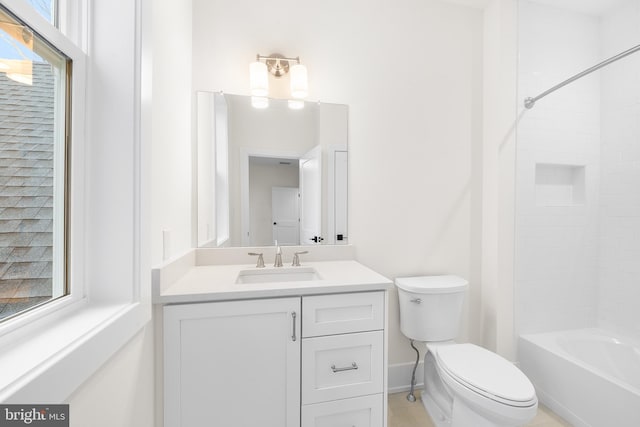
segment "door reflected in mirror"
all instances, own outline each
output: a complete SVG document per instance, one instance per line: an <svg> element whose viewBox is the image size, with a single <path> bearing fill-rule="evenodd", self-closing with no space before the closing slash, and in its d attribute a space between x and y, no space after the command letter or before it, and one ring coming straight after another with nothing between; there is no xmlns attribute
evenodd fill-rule
<svg viewBox="0 0 640 427"><path fill-rule="evenodd" d="M347 219L347 134L348 108L344 105L313 102L305 102L302 109L290 109L286 100L269 100L267 108L256 109L252 106L251 97L209 92L197 92L197 204L198 208L197 243L199 247L272 246L276 241L281 245L348 244Z"/></svg>

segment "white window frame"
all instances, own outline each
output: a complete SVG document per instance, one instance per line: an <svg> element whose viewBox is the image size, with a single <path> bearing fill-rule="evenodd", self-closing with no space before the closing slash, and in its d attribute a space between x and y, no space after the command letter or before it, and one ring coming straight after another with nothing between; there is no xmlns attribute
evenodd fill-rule
<svg viewBox="0 0 640 427"><path fill-rule="evenodd" d="M0 366L11 368L0 370L0 403L62 403L109 358L151 320L150 286L140 286L150 282L150 270L147 259L147 231L142 225L148 217L146 198L148 183L145 176L149 166L145 163L148 143L144 127L150 122L150 106L145 98L150 98L150 79L142 80L141 76L150 74L148 59L143 64L143 39L147 44L151 34L147 28L142 35L142 16L149 16L149 1L115 0L97 5L100 11L91 12L94 0L72 1L68 4L81 7L70 11L60 0L61 28L71 36L73 41L48 22L23 0L0 0L0 3L72 60L70 152L70 199L68 205L70 219L68 260L69 294L0 324ZM86 196L91 192L91 182L107 179L102 172L94 172L84 165L96 160L91 155L92 146L102 143L93 128L100 129L101 114L90 113L99 109L102 100L91 97L92 70L100 66L99 42L93 41L92 25L101 20L116 22L122 9L107 3L130 4L135 10L135 60L123 67L124 78L133 80L130 93L134 116L131 127L131 141L124 142L134 146L129 155L133 165L133 176L130 183L133 188L134 199L131 203L130 227L133 232L132 241L122 248L131 252L131 274L126 278L114 267L114 275L104 274L92 267L104 249L98 248L91 238L87 223L105 224L105 218L95 213L97 203ZM102 42L110 38L103 36L107 26L98 25ZM129 37L125 42L130 42L131 32L123 31L122 37ZM84 53L92 48L96 50L91 57ZM107 220L107 226L119 227ZM114 44L123 42L115 37Z"/></svg>
<svg viewBox="0 0 640 427"><path fill-rule="evenodd" d="M69 135L71 140L71 152L69 158L74 159L82 156L83 143L85 102L84 104L86 64L86 55L58 31L37 12L28 5L19 0L2 0L1 4L67 56L73 61L71 97L69 101L72 105ZM83 298L85 293L81 282L70 278L81 277L80 267L83 259L69 259L70 271L66 272L70 279L68 284L69 295L64 296L35 308L24 312L13 318L0 323L0 340L4 336L20 329L44 316L78 302ZM83 203L81 189L74 185L70 192L76 205ZM73 232L67 231L70 247L78 247L80 232ZM64 194L55 193L54 209L62 208L60 203L64 204ZM83 175L81 162L73 162L73 175ZM56 141L55 151L60 150L60 143ZM63 236L57 236L56 241L59 247L59 241ZM65 227L56 227L57 232L62 231ZM66 257L71 255L67 249ZM60 152L55 156L60 159ZM67 217L72 212L66 212ZM59 169L60 164L54 166Z"/></svg>

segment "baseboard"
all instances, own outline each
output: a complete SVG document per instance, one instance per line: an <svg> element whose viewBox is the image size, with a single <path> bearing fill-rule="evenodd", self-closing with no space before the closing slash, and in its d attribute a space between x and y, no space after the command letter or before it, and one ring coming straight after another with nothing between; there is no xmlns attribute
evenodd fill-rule
<svg viewBox="0 0 640 427"><path fill-rule="evenodd" d="M401 364L388 365L388 393L396 393L410 390L411 379L414 363L401 363ZM423 386L424 375L423 362L421 361L418 365L415 376L416 380L415 388L420 390Z"/></svg>

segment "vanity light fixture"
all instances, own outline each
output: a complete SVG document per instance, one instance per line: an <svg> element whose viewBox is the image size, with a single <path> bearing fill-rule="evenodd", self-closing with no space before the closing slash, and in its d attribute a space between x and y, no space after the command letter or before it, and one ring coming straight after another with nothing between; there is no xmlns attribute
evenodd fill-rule
<svg viewBox="0 0 640 427"><path fill-rule="evenodd" d="M250 64L250 73L251 95L255 97L266 97L268 94L268 81L267 66L264 62L257 61Z"/></svg>
<svg viewBox="0 0 640 427"><path fill-rule="evenodd" d="M305 98L308 94L308 90L307 71L306 67L298 62L298 63L292 66L290 72L290 86L292 98L301 99Z"/></svg>
<svg viewBox="0 0 640 427"><path fill-rule="evenodd" d="M294 109L299 109L304 108L304 101L302 101L308 94L308 89L307 68L300 63L299 57L289 58L279 54L272 54L268 56L257 54L256 61L250 64L250 82L252 99L252 105L257 108L265 108L269 105L267 97L269 92L268 75L270 72L275 78L279 78L287 74L290 76L290 92L293 99L289 101L289 108ZM256 96L266 99L266 103L262 100L254 104L253 100Z"/></svg>

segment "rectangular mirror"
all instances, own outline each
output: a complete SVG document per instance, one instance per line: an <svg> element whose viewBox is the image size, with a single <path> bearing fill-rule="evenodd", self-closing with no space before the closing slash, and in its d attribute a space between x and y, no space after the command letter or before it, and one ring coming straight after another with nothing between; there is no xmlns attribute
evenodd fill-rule
<svg viewBox="0 0 640 427"><path fill-rule="evenodd" d="M348 160L347 141L348 107L344 105L314 102L292 105L286 100L262 99L261 109L252 106L252 97L210 92L197 92L197 246L202 247L267 246L276 244L286 245L347 244L347 166Z"/></svg>

